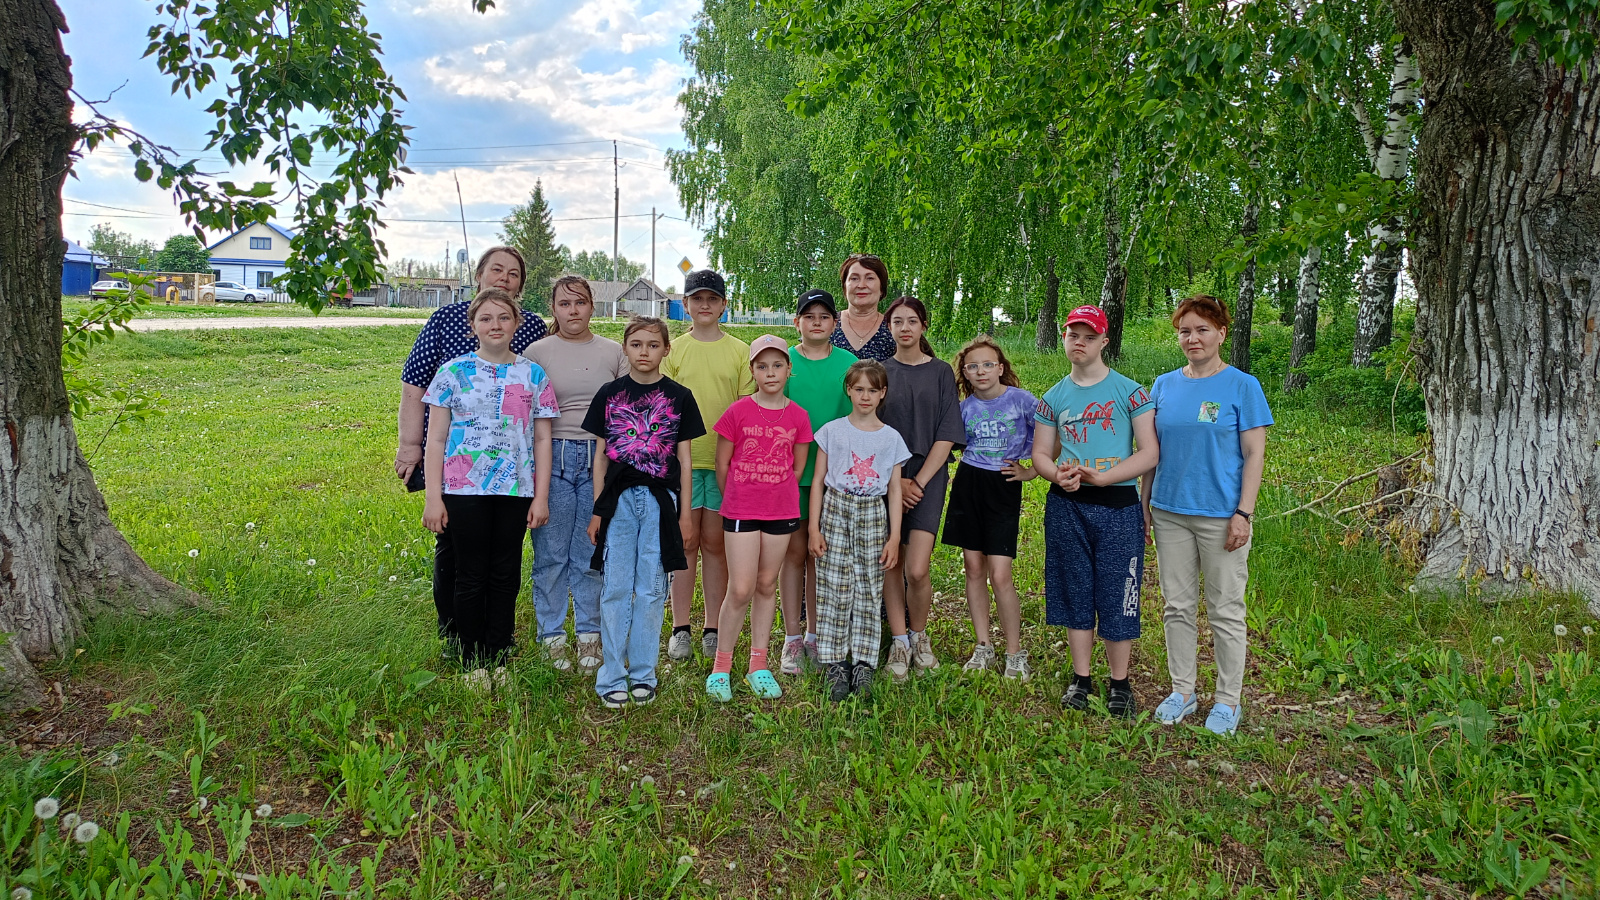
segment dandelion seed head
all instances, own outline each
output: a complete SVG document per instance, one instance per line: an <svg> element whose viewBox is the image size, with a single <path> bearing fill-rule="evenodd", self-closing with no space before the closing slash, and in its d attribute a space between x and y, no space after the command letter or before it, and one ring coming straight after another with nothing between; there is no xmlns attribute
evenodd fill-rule
<svg viewBox="0 0 1600 900"><path fill-rule="evenodd" d="M262 803L256 808L255 812L256 818L266 818L271 816L273 812L273 809L271 805L267 803Z"/></svg>
<svg viewBox="0 0 1600 900"><path fill-rule="evenodd" d="M306 565L309 567L313 567L316 565L316 561L313 557L306 560Z"/></svg>
<svg viewBox="0 0 1600 900"><path fill-rule="evenodd" d="M1555 636L1560 637L1567 636L1568 630L1565 625L1557 623L1553 629Z"/></svg>
<svg viewBox="0 0 1600 900"><path fill-rule="evenodd" d="M677 865L682 866L689 866L693 864L693 858L686 854L684 855L680 855L677 860Z"/></svg>
<svg viewBox="0 0 1600 900"><path fill-rule="evenodd" d="M37 818L45 820L53 818L58 814L60 807L59 801L55 798L51 797L45 797L38 800L34 805L34 811Z"/></svg>
<svg viewBox="0 0 1600 900"><path fill-rule="evenodd" d="M26 887L16 887L10 894L11 900L32 900L32 893L30 889Z"/></svg>
<svg viewBox="0 0 1600 900"><path fill-rule="evenodd" d="M397 575L391 575L387 578L389 582L393 583L397 581Z"/></svg>
<svg viewBox="0 0 1600 900"><path fill-rule="evenodd" d="M1496 635L1491 638L1491 643L1495 645L1500 645L1504 643L1504 638L1500 635Z"/></svg>
<svg viewBox="0 0 1600 900"><path fill-rule="evenodd" d="M399 552L402 557L406 557L409 555L407 549L403 549Z"/></svg>
<svg viewBox="0 0 1600 900"><path fill-rule="evenodd" d="M78 843L83 844L87 844L93 841L98 835L100 831L99 827L94 821L83 821L73 830L73 839Z"/></svg>
<svg viewBox="0 0 1600 900"><path fill-rule="evenodd" d="M75 813L68 813L62 817L61 826L63 830L74 830L81 820L80 816Z"/></svg>
<svg viewBox="0 0 1600 900"><path fill-rule="evenodd" d="M391 543L385 543L384 547L385 549L389 549L393 546L392 545Z"/></svg>
<svg viewBox="0 0 1600 900"><path fill-rule="evenodd" d="M197 800L198 808L203 811L208 807L209 803L208 797L204 796L200 796Z"/></svg>
<svg viewBox="0 0 1600 900"><path fill-rule="evenodd" d="M1582 629L1582 633L1586 636L1591 636L1594 634L1594 630L1592 626L1585 625Z"/></svg>
<svg viewBox="0 0 1600 900"><path fill-rule="evenodd" d="M188 556L191 558L196 558L200 555L198 549L190 549L188 552Z"/></svg>
<svg viewBox="0 0 1600 900"><path fill-rule="evenodd" d="M247 522L244 527L248 531L253 531L256 527L256 523L252 522Z"/></svg>

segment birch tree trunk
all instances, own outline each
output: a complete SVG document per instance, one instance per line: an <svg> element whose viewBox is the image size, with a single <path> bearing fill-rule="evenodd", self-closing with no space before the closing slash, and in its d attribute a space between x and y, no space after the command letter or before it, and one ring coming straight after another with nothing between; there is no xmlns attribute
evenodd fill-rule
<svg viewBox="0 0 1600 900"><path fill-rule="evenodd" d="M1107 357L1112 360L1120 358L1124 324L1127 272L1121 252L1122 224L1119 207L1120 158L1113 157L1105 195L1106 265L1099 303L1108 320L1108 336Z"/></svg>
<svg viewBox="0 0 1600 900"><path fill-rule="evenodd" d="M1504 31L1496 28L1493 0L1395 0L1397 20L1415 48L1427 110L1417 149L1417 215L1411 226L1412 267L1419 298L1416 340L1433 444L1432 483L1418 511L1429 538L1422 577L1432 579L1482 578L1488 586L1540 585L1576 591L1600 607L1600 341L1600 80L1590 59L1588 76L1539 62L1531 46L1516 60Z"/></svg>
<svg viewBox="0 0 1600 900"><path fill-rule="evenodd" d="M1232 340L1229 363L1242 372L1249 373L1251 368L1251 345L1257 263L1252 254L1241 273L1238 297L1233 314L1233 325L1229 335ZM1259 205L1253 198L1246 205L1241 226L1241 234L1247 245L1252 245L1258 229Z"/></svg>
<svg viewBox="0 0 1600 900"><path fill-rule="evenodd" d="M1052 254L1046 258L1045 289L1044 299L1038 314L1036 334L1036 349L1043 351L1051 351L1059 347L1058 321L1060 280L1056 270L1057 258Z"/></svg>
<svg viewBox="0 0 1600 900"><path fill-rule="evenodd" d="M54 0L0 0L0 428L0 635L0 685L0 708L33 705L43 692L33 664L68 653L85 622L102 612L160 609L192 597L154 572L134 553L112 523L76 440L60 365L62 329L59 288L65 246L61 231L61 192L77 133L71 122L70 73L59 35L67 25Z"/></svg>
<svg viewBox="0 0 1600 900"><path fill-rule="evenodd" d="M1284 393L1291 393L1304 389L1307 384L1307 376L1300 369L1306 359L1315 351L1320 297L1320 247L1313 244L1301 258L1298 280L1298 291L1292 317L1292 341L1288 366L1283 385Z"/></svg>
<svg viewBox="0 0 1600 900"><path fill-rule="evenodd" d="M1358 303L1356 329L1352 351L1352 365L1356 367L1372 366L1374 354L1392 341L1394 303L1402 253L1400 222L1391 218L1371 223L1366 234L1369 246L1358 280ZM1387 114L1383 130L1371 143L1374 172L1379 178L1400 183L1407 177L1413 134L1411 115L1415 112L1418 88L1418 69L1409 43L1403 43L1396 52Z"/></svg>

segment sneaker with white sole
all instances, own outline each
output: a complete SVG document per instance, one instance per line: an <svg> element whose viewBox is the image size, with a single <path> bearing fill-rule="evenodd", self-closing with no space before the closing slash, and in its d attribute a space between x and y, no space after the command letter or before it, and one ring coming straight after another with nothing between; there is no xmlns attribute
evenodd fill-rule
<svg viewBox="0 0 1600 900"><path fill-rule="evenodd" d="M1032 674L1027 651L1020 651L1016 653L1007 653L1005 659L1004 678L1025 683L1031 680Z"/></svg>
<svg viewBox="0 0 1600 900"><path fill-rule="evenodd" d="M972 672L986 672L996 667L997 655L992 645L980 643L976 646L972 655L963 667L963 671Z"/></svg>
<svg viewBox="0 0 1600 900"><path fill-rule="evenodd" d="M908 677L912 660L911 650L906 644L898 640L892 640L891 645L884 668L890 675L894 682L903 683Z"/></svg>
<svg viewBox="0 0 1600 900"><path fill-rule="evenodd" d="M569 671L572 667L569 651L568 640L565 634L542 638L541 643L552 667L561 671Z"/></svg>
<svg viewBox="0 0 1600 900"><path fill-rule="evenodd" d="M803 674L805 654L803 640L785 641L782 651L780 673L787 676L797 676Z"/></svg>
<svg viewBox="0 0 1600 900"><path fill-rule="evenodd" d="M693 656L692 637L689 631L674 631L669 640L667 651L668 658L675 660L687 660Z"/></svg>
<svg viewBox="0 0 1600 900"><path fill-rule="evenodd" d="M602 703L606 708L615 710L625 708L628 704L630 700L628 692L620 690L616 690L607 693L601 697Z"/></svg>
<svg viewBox="0 0 1600 900"><path fill-rule="evenodd" d="M931 640L926 631L918 634L915 640L912 657L917 668L926 671L938 670L940 663L931 646Z"/></svg>
<svg viewBox="0 0 1600 900"><path fill-rule="evenodd" d="M1238 705L1230 706L1215 702L1205 722L1205 728L1215 734L1222 736L1232 735L1237 729L1239 723L1240 709Z"/></svg>
<svg viewBox="0 0 1600 900"><path fill-rule="evenodd" d="M1190 695L1186 701L1181 693L1173 692L1155 709L1155 716L1158 722L1169 725L1180 723L1184 718L1197 710L1197 702L1194 695Z"/></svg>
<svg viewBox="0 0 1600 900"><path fill-rule="evenodd" d="M582 671L589 673L596 672L603 662L600 634L579 634L577 642L577 664Z"/></svg>
<svg viewBox="0 0 1600 900"><path fill-rule="evenodd" d="M718 635L713 632L703 632L701 640L701 647L703 655L714 660L718 649Z"/></svg>
<svg viewBox="0 0 1600 900"><path fill-rule="evenodd" d="M480 693L486 693L491 689L492 681L490 674L486 668L477 668L463 675L463 680L470 689Z"/></svg>
<svg viewBox="0 0 1600 900"><path fill-rule="evenodd" d="M656 687L651 685L636 684L629 690L629 695L633 703L640 706L647 705L654 701L656 697L657 691Z"/></svg>

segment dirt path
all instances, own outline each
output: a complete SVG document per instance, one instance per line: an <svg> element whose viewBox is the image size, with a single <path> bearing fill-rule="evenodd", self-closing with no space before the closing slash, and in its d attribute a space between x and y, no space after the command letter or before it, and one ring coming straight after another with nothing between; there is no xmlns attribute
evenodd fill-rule
<svg viewBox="0 0 1600 900"><path fill-rule="evenodd" d="M427 320L418 318L343 317L262 317L137 319L128 323L131 329L137 332L183 330L261 328L292 328L359 327L402 325L420 327Z"/></svg>

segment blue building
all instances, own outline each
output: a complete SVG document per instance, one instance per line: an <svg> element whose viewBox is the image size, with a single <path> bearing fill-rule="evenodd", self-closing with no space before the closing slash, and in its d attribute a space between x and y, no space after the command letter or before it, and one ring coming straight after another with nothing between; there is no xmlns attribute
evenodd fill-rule
<svg viewBox="0 0 1600 900"><path fill-rule="evenodd" d="M67 248L63 264L61 294L68 296L78 296L87 295L103 269L109 266L109 261L67 239Z"/></svg>

